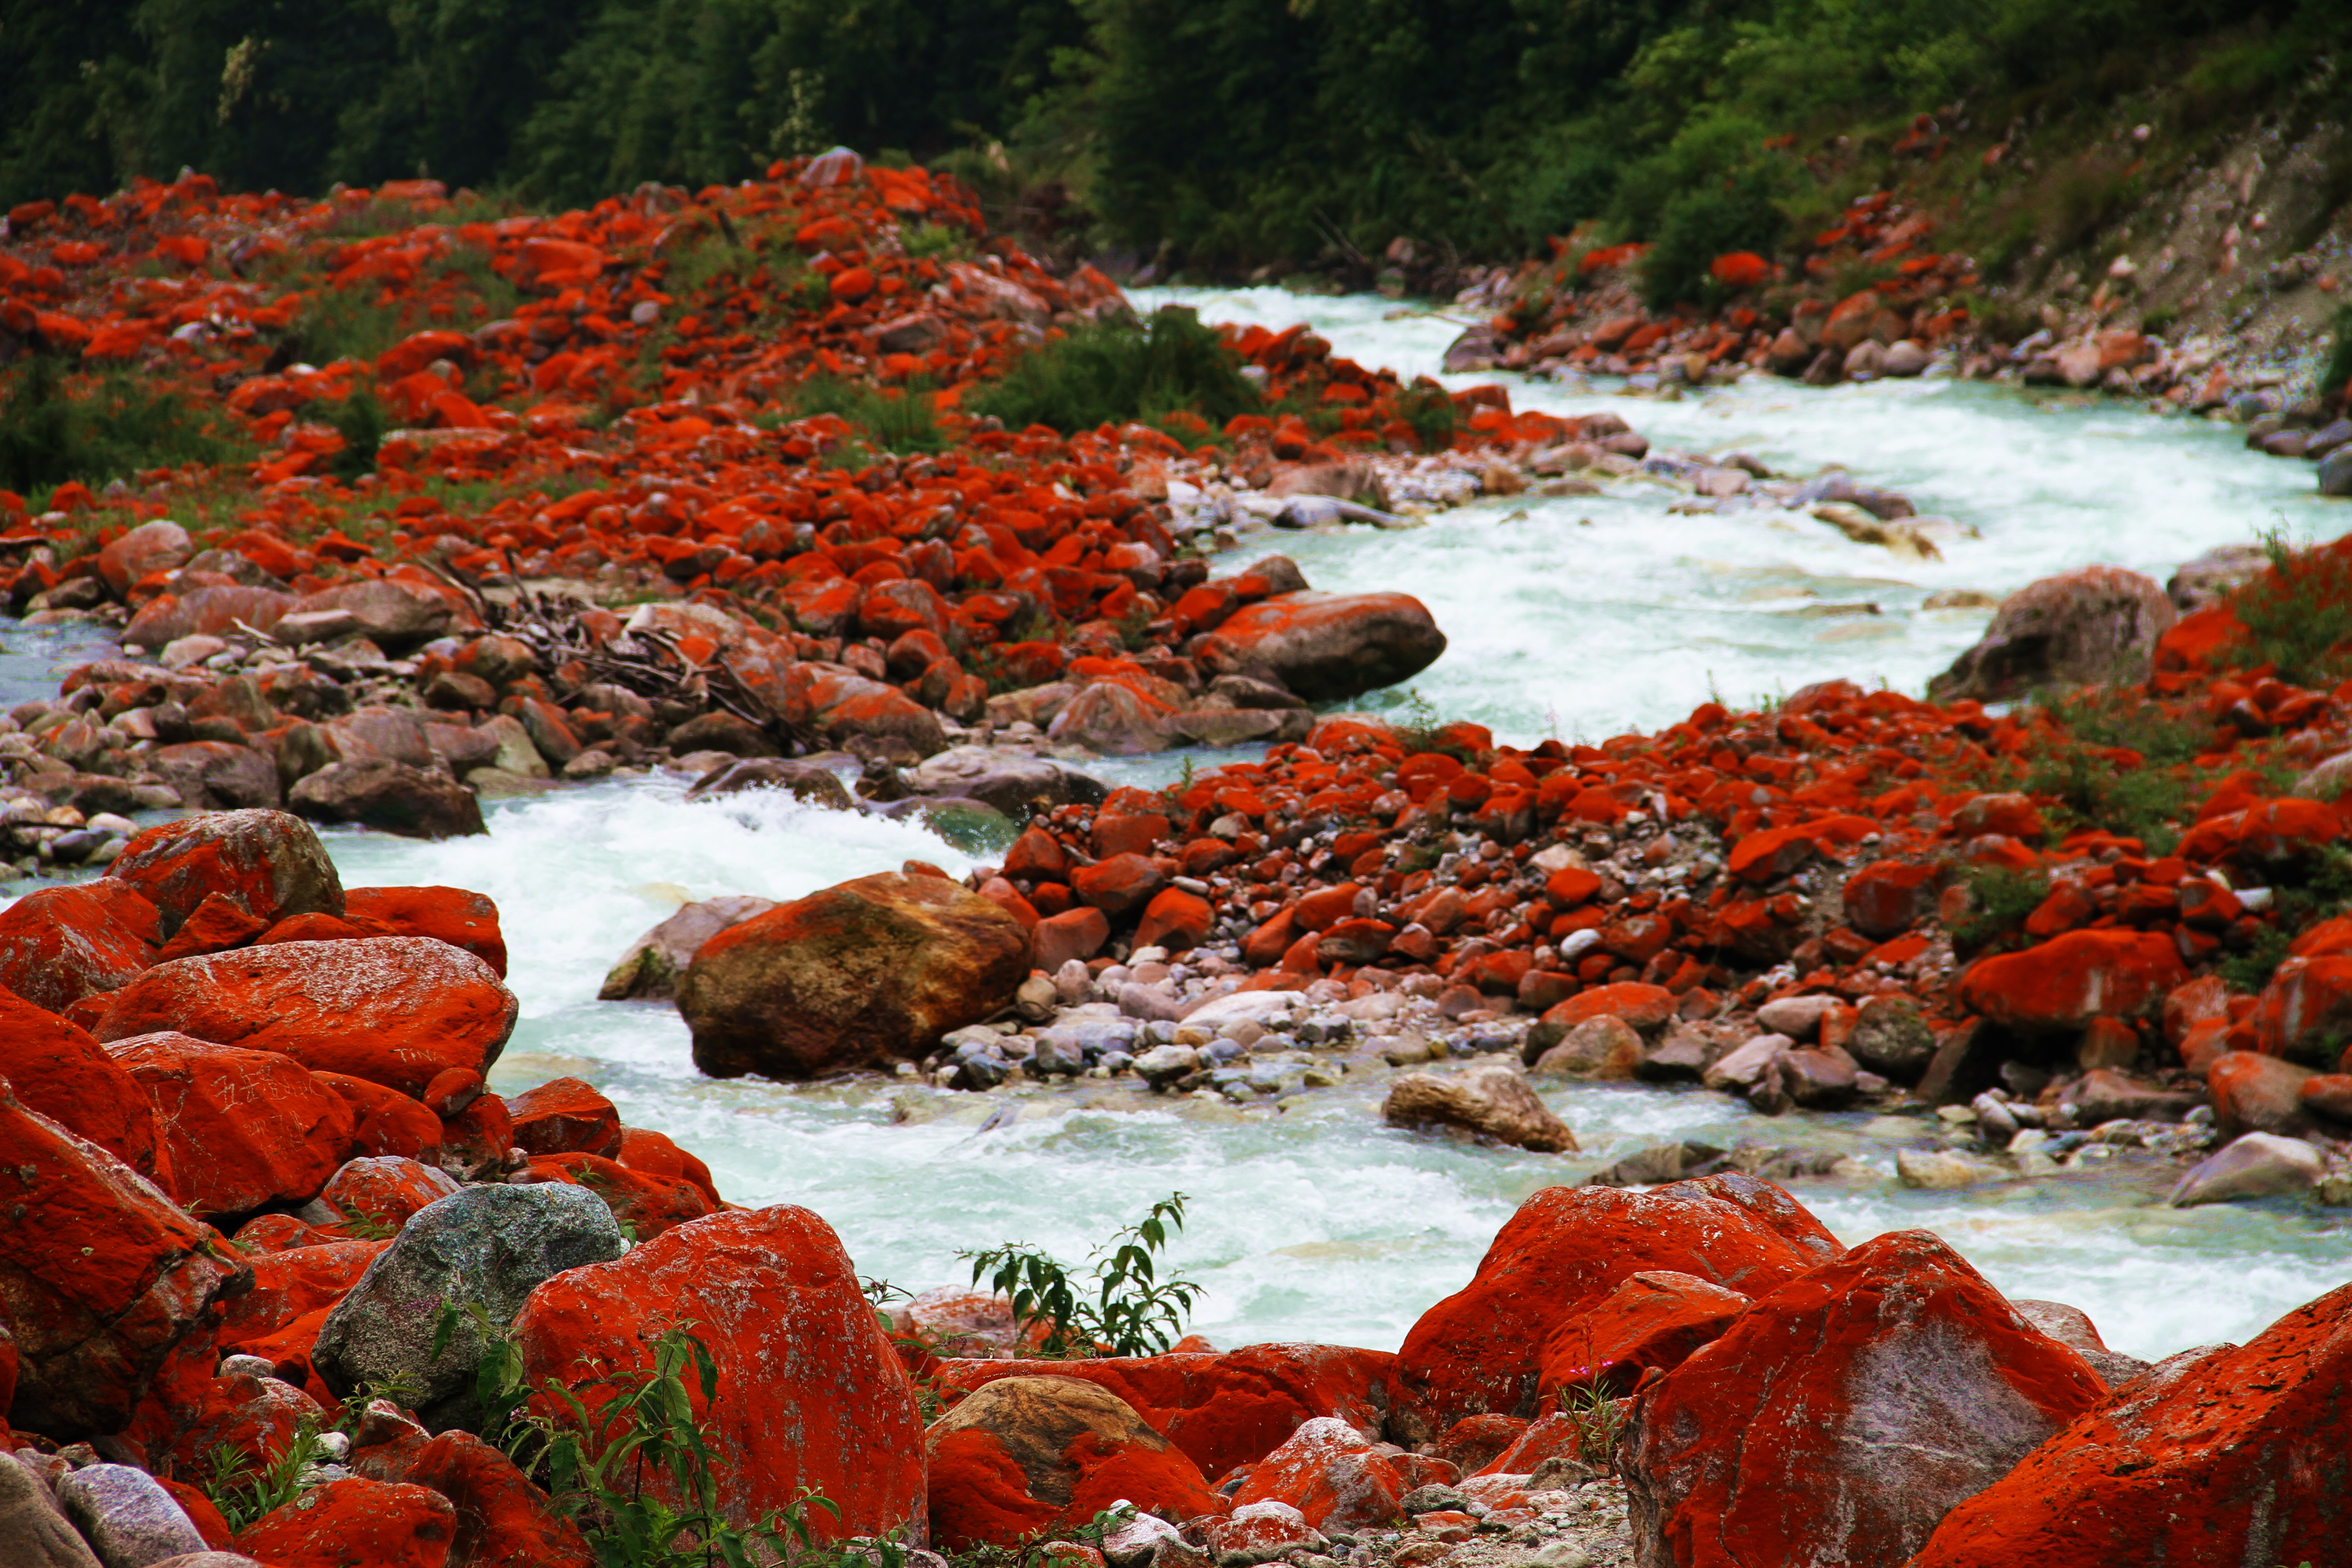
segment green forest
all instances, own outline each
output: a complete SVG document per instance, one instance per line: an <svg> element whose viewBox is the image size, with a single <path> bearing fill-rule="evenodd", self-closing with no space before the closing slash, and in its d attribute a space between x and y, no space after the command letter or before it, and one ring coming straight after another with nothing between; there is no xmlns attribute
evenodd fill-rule
<svg viewBox="0 0 2352 1568"><path fill-rule="evenodd" d="M845 142L883 161L912 159L953 169L1035 237L1231 271L1364 261L1402 235L1465 257L1525 254L1586 220L1695 253L1769 246L1842 201L1822 151L1891 141L1923 114L1951 129L2044 121L2161 94L2175 118L2220 117L2291 92L2343 103L2335 56L2352 37L2352 8L2339 0L0 0L0 205L199 169L235 187L301 193L418 176L534 205L583 204L651 180L696 187L754 176L773 161Z"/></svg>

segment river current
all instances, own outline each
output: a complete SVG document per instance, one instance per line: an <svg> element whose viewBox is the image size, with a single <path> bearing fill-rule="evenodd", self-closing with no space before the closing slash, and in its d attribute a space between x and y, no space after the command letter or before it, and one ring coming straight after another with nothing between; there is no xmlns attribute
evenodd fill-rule
<svg viewBox="0 0 2352 1568"><path fill-rule="evenodd" d="M1546 1089L1584 1152L1549 1157L1401 1133L1380 1125L1375 1089L1317 1090L1283 1111L1185 1105L1141 1112L1082 1110L1042 1091L950 1097L883 1081L806 1087L698 1078L673 1009L593 1000L600 977L632 939L686 899L743 892L783 900L919 856L961 874L971 859L917 828L761 800L684 805L682 781L645 780L571 789L489 807L490 837L429 845L342 829L326 835L347 885L446 883L486 891L500 905L523 1019L491 1081L509 1092L566 1072L595 1081L635 1123L666 1131L703 1156L735 1202L806 1204L835 1226L862 1272L914 1289L966 1279L958 1250L1028 1240L1074 1260L1171 1190L1188 1194L1190 1222L1170 1258L1208 1287L1193 1325L1220 1344L1296 1338L1393 1349L1419 1312L1467 1280L1493 1233L1524 1197L1662 1138L1796 1142L1852 1152L1882 1180L1802 1179L1790 1185L1846 1242L1914 1226L1941 1234L2004 1291L2081 1306L2116 1348L2145 1357L2253 1334L2284 1310L2352 1278L2352 1213L2281 1201L2166 1210L2155 1171L2132 1165L1936 1194L1895 1184L1891 1149L1917 1126L1856 1116L1766 1121L1716 1095L1618 1085ZM1405 589L1428 603L1452 643L1412 689L1447 717L1478 720L1509 742L1588 738L1671 723L1714 693L1735 702L1839 676L1916 692L1980 631L1987 612L1924 609L1937 590L2006 592L2064 567L2103 560L2162 576L2191 555L2270 530L2328 538L2352 520L2314 498L2309 468L2246 453L2230 426L1935 379L1816 391L1763 379L1671 401L1487 376L1510 383L1516 407L1570 413L1612 407L1662 448L1751 456L1797 477L1833 462L1976 532L1946 540L1942 562L1904 563L1791 511L1677 516L1668 491L1480 501L1412 531L1247 538L1224 569L1280 548L1322 589ZM1255 289L1172 294L1213 321L1312 325L1343 355L1411 374L1433 372L1455 324L1367 297L1314 299ZM9 704L54 691L55 670L84 639L0 625L0 695ZM1105 769L1123 778L1163 778L1182 764L1178 754Z"/></svg>

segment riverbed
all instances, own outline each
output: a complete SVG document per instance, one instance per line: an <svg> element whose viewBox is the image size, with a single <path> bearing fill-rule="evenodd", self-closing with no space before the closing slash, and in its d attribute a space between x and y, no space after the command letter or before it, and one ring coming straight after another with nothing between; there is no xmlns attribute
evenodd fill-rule
<svg viewBox="0 0 2352 1568"><path fill-rule="evenodd" d="M2286 1309L2352 1279L2352 1214L2280 1201L2176 1211L2160 1207L2158 1173L2137 1164L1946 1194L1906 1192L1892 1181L1892 1147L1914 1128L1852 1117L1765 1121L1722 1096L1622 1085L1546 1089L1584 1145L1568 1157L1490 1149L1382 1128L1374 1090L1343 1086L1244 1113L1181 1102L1140 1112L1065 1111L1006 1090L940 1111L934 1094L886 1080L813 1087L703 1080L689 1066L685 1028L665 1005L596 1003L597 982L630 940L685 900L740 891L783 899L919 857L961 874L971 858L912 826L810 812L778 799L685 805L683 781L652 777L491 805L489 838L426 844L340 829L326 836L348 885L448 883L488 892L501 908L523 1019L492 1082L510 1091L566 1072L597 1082L633 1122L666 1131L703 1155L735 1202L807 1204L836 1226L862 1272L913 1289L967 1279L959 1249L1034 1241L1074 1261L1171 1190L1190 1194L1190 1223L1171 1258L1208 1287L1193 1325L1220 1344L1297 1338L1392 1348L1422 1310L1466 1281L1486 1243L1521 1198L1662 1138L1807 1143L1853 1153L1878 1175L1791 1184L1845 1241L1911 1226L1937 1230L2010 1294L2067 1300L2088 1310L2114 1347L2145 1357L2252 1334ZM1281 548L1323 589L1405 589L1428 602L1451 645L1411 689L1444 715L1484 721L1508 742L1588 738L1671 723L1712 695L1738 702L1840 676L1915 692L1979 633L1987 612L1925 609L1939 589L2004 593L2064 567L2104 560L2152 574L2266 529L2327 538L2352 517L2314 498L2309 468L2246 453L2234 428L2118 405L1936 380L1816 390L1765 379L1666 401L1605 385L1572 386L1507 381L1517 406L1566 414L1611 407L1661 447L1751 456L1799 477L1833 462L1976 532L1948 540L1942 562L1902 563L1795 512L1676 515L1667 490L1636 485L1607 497L1489 500L1404 531L1254 536L1223 566ZM1374 298L1310 299L1257 289L1182 296L1212 321L1308 321L1345 355L1413 374L1433 371L1455 325ZM12 703L54 688L55 668L83 638L0 625L0 681ZM1160 778L1182 765L1174 753L1116 772Z"/></svg>

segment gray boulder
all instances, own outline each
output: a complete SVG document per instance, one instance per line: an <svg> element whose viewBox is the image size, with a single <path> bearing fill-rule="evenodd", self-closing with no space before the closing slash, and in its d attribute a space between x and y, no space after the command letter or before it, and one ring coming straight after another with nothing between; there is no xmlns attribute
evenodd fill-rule
<svg viewBox="0 0 2352 1568"><path fill-rule="evenodd" d="M2209 606L2267 568L2268 557L2261 544L2242 542L2217 546L2179 566L2165 584L2168 596L2183 616Z"/></svg>
<svg viewBox="0 0 2352 1568"><path fill-rule="evenodd" d="M1017 823L1025 823L1033 816L1058 805L1072 804L1096 805L1107 797L1108 787L1097 779L1049 760L989 747L963 746L939 752L901 775L908 789L919 795L963 797L985 802Z"/></svg>
<svg viewBox="0 0 2352 1568"><path fill-rule="evenodd" d="M1448 642L1422 601L1402 593L1337 595L1307 590L1280 595L1244 608L1187 647L1207 674L1264 675L1310 703L1343 700L1407 680L1437 661Z"/></svg>
<svg viewBox="0 0 2352 1568"><path fill-rule="evenodd" d="M432 1431L464 1425L477 1414L471 1381L486 1347L471 1309L480 1307L494 1331L511 1323L532 1288L559 1272L620 1258L626 1247L618 1226L604 1201L585 1186L541 1184L473 1186L417 1211L325 1321L313 1352L313 1366L338 1397L369 1384L404 1380L412 1405ZM432 1350L447 1308L457 1311L453 1330L439 1357Z"/></svg>
<svg viewBox="0 0 2352 1568"><path fill-rule="evenodd" d="M0 1563L14 1568L100 1568L99 1561L60 1510L45 1481L12 1455L0 1454Z"/></svg>
<svg viewBox="0 0 2352 1568"><path fill-rule="evenodd" d="M2191 1169L2166 1201L2170 1207L2187 1207L2237 1199L2303 1194L2316 1184L2324 1170L2324 1156L2317 1147L2305 1140L2256 1131L2243 1134Z"/></svg>
<svg viewBox="0 0 2352 1568"><path fill-rule="evenodd" d="M2178 620L2178 612L2158 584L2138 574L2110 565L2092 565L2036 582L2004 599L1980 640L1929 683L1928 697L1942 703L1961 700L2002 700L2050 685L2122 684L2140 681L2147 676L2156 642Z"/></svg>
<svg viewBox="0 0 2352 1568"><path fill-rule="evenodd" d="M2343 446L2336 448L2319 463L2317 469L2318 492L2323 496L2336 497L2352 496L2352 446Z"/></svg>
<svg viewBox="0 0 2352 1568"><path fill-rule="evenodd" d="M58 1502L106 1568L146 1568L171 1558L205 1551L207 1545L184 1510L150 1473L128 1465L97 1464L70 1472L58 1485Z"/></svg>
<svg viewBox="0 0 2352 1568"><path fill-rule="evenodd" d="M819 764L772 757L740 757L705 774L689 788L686 798L690 802L760 790L782 790L803 803L827 809L852 810L856 804L837 774Z"/></svg>
<svg viewBox="0 0 2352 1568"><path fill-rule="evenodd" d="M2011 1304L2034 1329L2078 1352L2111 1391L2147 1372L2151 1363L2107 1348L2086 1312L2064 1303L2028 1299L2011 1300Z"/></svg>
<svg viewBox="0 0 2352 1568"><path fill-rule="evenodd" d="M720 931L775 907L776 901L751 895L732 895L688 903L639 937L608 973L598 994L601 1000L675 998L677 983L701 946Z"/></svg>

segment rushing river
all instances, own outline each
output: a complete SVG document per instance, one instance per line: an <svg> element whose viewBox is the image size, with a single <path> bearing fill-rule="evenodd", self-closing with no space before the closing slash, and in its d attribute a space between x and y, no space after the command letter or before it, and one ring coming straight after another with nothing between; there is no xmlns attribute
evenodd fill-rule
<svg viewBox="0 0 2352 1568"><path fill-rule="evenodd" d="M836 1226L862 1271L914 1289L963 1279L958 1249L1025 1239L1075 1259L1171 1189L1190 1194L1192 1220L1171 1256L1209 1287L1194 1325L1221 1344L1288 1337L1393 1348L1423 1309L1466 1281L1487 1241L1521 1198L1662 1138L1799 1142L1855 1153L1885 1179L1791 1184L1846 1241L1910 1226L1936 1229L2010 1294L2069 1300L2088 1311L2115 1347L2146 1357L2255 1332L2286 1309L2352 1278L2352 1214L2278 1202L2168 1211L2149 1170L2136 1165L1948 1194L1906 1193L1892 1182L1892 1145L1917 1130L1857 1116L1765 1121L1716 1095L1607 1085L1546 1090L1585 1146L1575 1157L1483 1149L1383 1129L1372 1089L1318 1090L1282 1114L1189 1105L1142 1113L1061 1110L1043 1092L943 1097L884 1081L809 1088L698 1079L672 1009L593 1000L603 972L635 936L684 900L739 891L784 899L919 856L961 873L971 861L912 826L806 812L776 800L686 805L676 780L578 788L490 807L491 837L428 845L341 830L328 838L347 885L446 883L487 891L501 908L523 1019L492 1082L511 1091L567 1071L598 1083L634 1122L667 1131L699 1152L735 1201L805 1203ZM1923 610L1937 589L2007 591L2068 565L2105 560L2162 576L2182 559L2270 528L2328 537L2348 520L2314 499L2309 468L2245 453L2231 428L2069 400L2039 405L2008 391L1931 380L1817 391L1763 380L1673 402L1515 383L1515 405L1567 414L1612 406L1661 447L1753 456L1796 476L1834 462L1979 533L1948 542L1941 563L1904 563L1794 513L1672 514L1667 492L1479 503L1412 531L1245 539L1233 563L1283 548L1319 588L1411 590L1430 604L1452 647L1415 689L1446 716L1475 718L1512 741L1598 736L1672 722L1714 691L1736 700L1843 675L1915 691L1977 635L1985 613ZM1342 354L1410 374L1432 372L1455 326L1370 299L1313 300L1261 289L1182 296L1212 320L1313 324ZM52 668L79 639L0 630L0 691L10 704L55 689ZM1110 771L1157 778L1179 765L1174 756ZM1822 616L1819 607L1865 603L1879 613Z"/></svg>

